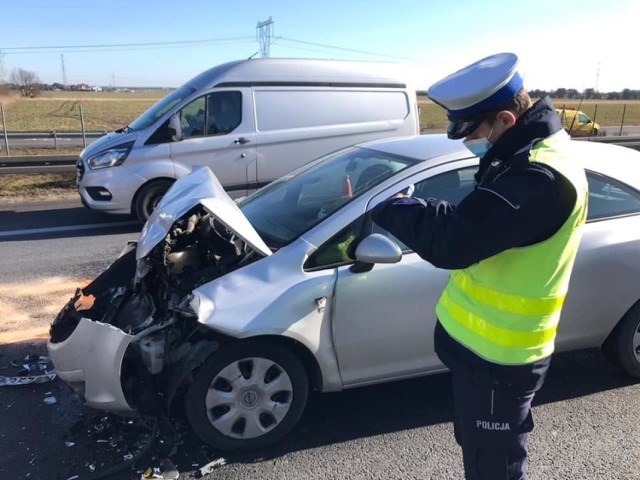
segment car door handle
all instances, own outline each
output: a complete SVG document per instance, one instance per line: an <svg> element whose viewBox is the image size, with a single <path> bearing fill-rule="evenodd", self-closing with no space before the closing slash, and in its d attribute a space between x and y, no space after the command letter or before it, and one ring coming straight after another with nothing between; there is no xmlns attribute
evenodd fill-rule
<svg viewBox="0 0 640 480"><path fill-rule="evenodd" d="M234 144L241 145L245 144L250 142L250 140L246 138L242 137L241 137L234 139Z"/></svg>

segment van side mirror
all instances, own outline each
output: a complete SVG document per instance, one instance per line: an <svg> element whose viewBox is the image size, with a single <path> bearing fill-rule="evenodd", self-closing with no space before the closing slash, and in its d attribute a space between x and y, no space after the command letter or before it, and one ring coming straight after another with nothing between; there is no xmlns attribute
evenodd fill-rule
<svg viewBox="0 0 640 480"><path fill-rule="evenodd" d="M355 255L357 262L351 267L351 271L355 273L359 273L371 270L375 263L385 263L389 264L399 262L402 257L402 250L395 242L384 235L376 233L368 236L359 243L356 249Z"/></svg>
<svg viewBox="0 0 640 480"><path fill-rule="evenodd" d="M167 133L169 137L170 137L172 141L179 141L183 139L183 135L182 133L180 119L178 115L179 114L175 114L170 117L167 128Z"/></svg>

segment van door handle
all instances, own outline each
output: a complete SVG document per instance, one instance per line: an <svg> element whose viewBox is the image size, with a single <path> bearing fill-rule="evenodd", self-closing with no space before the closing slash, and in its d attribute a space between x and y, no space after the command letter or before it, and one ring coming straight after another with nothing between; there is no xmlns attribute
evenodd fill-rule
<svg viewBox="0 0 640 480"><path fill-rule="evenodd" d="M234 144L241 145L251 142L247 138L241 137L234 139Z"/></svg>

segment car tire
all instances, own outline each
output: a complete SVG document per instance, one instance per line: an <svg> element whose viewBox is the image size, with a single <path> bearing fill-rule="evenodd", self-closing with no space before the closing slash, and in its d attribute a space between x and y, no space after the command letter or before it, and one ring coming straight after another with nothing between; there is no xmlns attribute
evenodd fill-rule
<svg viewBox="0 0 640 480"><path fill-rule="evenodd" d="M186 394L186 415L193 430L201 439L215 448L226 451L254 450L274 443L288 433L300 419L306 405L309 388L308 379L304 368L296 356L287 349L268 342L249 340L227 346L210 356L196 372Z"/></svg>
<svg viewBox="0 0 640 480"><path fill-rule="evenodd" d="M607 339L603 346L603 351L609 360L617 365L628 374L636 378L640 378L640 302L638 302L624 315Z"/></svg>
<svg viewBox="0 0 640 480"><path fill-rule="evenodd" d="M591 133L592 136L598 136L599 132L598 129L593 129Z"/></svg>
<svg viewBox="0 0 640 480"><path fill-rule="evenodd" d="M134 212L138 219L143 223L149 218L155 207L173 183L171 180L156 180L145 185L137 194L134 206Z"/></svg>

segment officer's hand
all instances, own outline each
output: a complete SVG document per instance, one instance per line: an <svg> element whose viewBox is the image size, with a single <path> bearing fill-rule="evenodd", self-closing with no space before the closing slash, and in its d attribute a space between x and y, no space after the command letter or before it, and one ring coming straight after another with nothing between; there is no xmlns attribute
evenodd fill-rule
<svg viewBox="0 0 640 480"><path fill-rule="evenodd" d="M440 200L430 197L427 201L427 205L435 209L436 216L445 215L449 214L453 212L454 208L450 203L444 200Z"/></svg>

